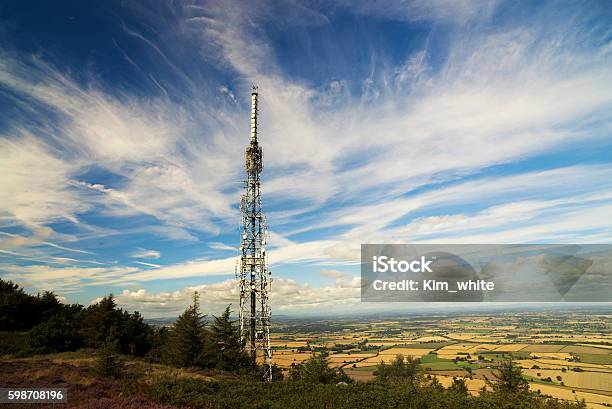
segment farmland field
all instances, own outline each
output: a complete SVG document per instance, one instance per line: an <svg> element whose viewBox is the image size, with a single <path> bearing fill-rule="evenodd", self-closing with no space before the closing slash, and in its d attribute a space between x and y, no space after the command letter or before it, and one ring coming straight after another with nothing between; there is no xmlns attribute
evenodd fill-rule
<svg viewBox="0 0 612 409"><path fill-rule="evenodd" d="M501 361L511 358L522 368L524 377L529 381L531 389L561 399L572 400L584 398L589 408L603 408L612 404L612 321L609 315L592 316L574 313L569 316L531 313L513 315L411 317L402 319L360 322L351 320L342 321L323 331L324 325L317 325L318 331L294 331L289 323L283 327L279 335L273 335L274 362L285 371L314 355L321 354L326 356L331 367L340 368L356 382L366 382L373 379L376 366L383 361L389 363L398 355L409 356L419 360L418 370L425 376L435 377L444 385L451 385L453 376L464 378L471 393L476 393L486 384L484 379L490 379Z"/></svg>

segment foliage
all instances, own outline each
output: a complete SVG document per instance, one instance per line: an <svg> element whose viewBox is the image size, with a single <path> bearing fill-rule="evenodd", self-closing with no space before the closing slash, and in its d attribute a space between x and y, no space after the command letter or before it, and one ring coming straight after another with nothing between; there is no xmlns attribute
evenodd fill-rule
<svg viewBox="0 0 612 409"><path fill-rule="evenodd" d="M467 396L468 394L468 388L466 383L464 379L460 378L453 378L453 381L449 388L449 390L456 393L460 395Z"/></svg>
<svg viewBox="0 0 612 409"><path fill-rule="evenodd" d="M377 369L374 373L377 377L379 379L383 381L398 382L413 382L417 380L417 369L420 361L410 356L406 357L400 354L396 356L390 364L382 361L377 365Z"/></svg>
<svg viewBox="0 0 612 409"><path fill-rule="evenodd" d="M250 408L289 409L296 408L330 408L341 409L345 408L384 409L389 408L452 409L580 409L584 407L581 403L563 402L538 396L528 392L515 395L510 399L505 399L501 394L490 392L481 396L459 395L455 391L439 387L423 386L408 383L384 382L358 383L339 385L332 383L307 383L303 381L273 382L268 383L243 377L237 380L221 380L209 381L191 378L161 378L146 386L145 392L149 398L160 403L192 407L245 409Z"/></svg>
<svg viewBox="0 0 612 409"><path fill-rule="evenodd" d="M46 291L35 296L25 293L23 289L11 282L0 279L0 330L9 331L28 331L28 341L23 343L4 348L0 352L22 355L37 353L57 352L75 350L81 347L101 348L111 333L121 353L142 357L150 349L152 329L143 320L142 316L137 312L131 314L117 307L114 297L110 295L98 302L86 308L77 304L61 304L54 293Z"/></svg>
<svg viewBox="0 0 612 409"><path fill-rule="evenodd" d="M207 351L206 356L208 360L214 368L226 371L233 371L250 366L251 364L249 356L243 352L243 342L241 342L239 330L235 322L230 319L231 312L229 305L224 311L221 316L215 317L210 329L210 337L207 344Z"/></svg>
<svg viewBox="0 0 612 409"><path fill-rule="evenodd" d="M205 317L200 313L199 298L199 294L195 291L192 303L178 318L170 335L170 346L169 350L171 363L180 366L205 366L204 350L205 340Z"/></svg>
<svg viewBox="0 0 612 409"><path fill-rule="evenodd" d="M111 336L110 335L99 350L96 362L96 370L99 376L110 378L117 378L121 377L123 364L122 359L118 353L118 341Z"/></svg>
<svg viewBox="0 0 612 409"><path fill-rule="evenodd" d="M45 291L42 295L38 294L34 296L28 294L16 284L12 282L0 279L0 331L26 331L46 320L61 308L62 304L57 299L55 295L51 292Z"/></svg>
<svg viewBox="0 0 612 409"><path fill-rule="evenodd" d="M77 307L68 306L53 315L47 320L34 327L30 332L29 342L34 351L39 353L44 352L53 352L72 351L79 348L83 345L83 341L80 331L80 319L76 318L80 313L80 309Z"/></svg>
<svg viewBox="0 0 612 409"><path fill-rule="evenodd" d="M521 367L514 365L514 364L511 358L501 361L497 373L494 373L495 380L487 380L487 384L496 392L505 393L519 393L528 391L529 385L527 381L523 377Z"/></svg>
<svg viewBox="0 0 612 409"><path fill-rule="evenodd" d="M310 384L316 384L320 383L325 384L334 384L341 382L349 383L353 381L342 371L334 369L329 367L327 358L321 355L316 355L299 365L292 365L290 373L290 379L296 381L301 381Z"/></svg>

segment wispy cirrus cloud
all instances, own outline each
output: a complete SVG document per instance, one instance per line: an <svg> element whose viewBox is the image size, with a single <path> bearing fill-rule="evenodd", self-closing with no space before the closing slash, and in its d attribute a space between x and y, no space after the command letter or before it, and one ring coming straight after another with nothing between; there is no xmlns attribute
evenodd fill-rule
<svg viewBox="0 0 612 409"><path fill-rule="evenodd" d="M154 280L193 279L233 275L236 258L227 256L237 242L238 206L244 143L248 130L247 96L252 82L261 88L261 139L266 159L263 186L272 239L270 261L282 278L284 268L308 267L331 272L338 265L355 269L360 243L370 241L609 241L610 165L602 153L609 147L612 100L608 15L576 5L568 8L565 23L545 2L525 15L507 2L477 0L465 2L435 1L332 3L244 4L216 1L127 6L121 11L138 19L122 19L110 48L133 74L132 86L109 84L99 76L95 64L75 74L48 61L62 56L3 50L0 66L0 85L16 108L3 118L0 157L6 170L0 181L0 228L6 230L0 249L37 258L38 263L17 263L17 256L0 266L9 276L42 288L58 278L67 292L87 287L122 288L129 284L143 287L121 295L123 301L153 309L156 297L145 286ZM305 287L318 282L317 273L302 275L304 282L291 284L313 303L327 303ZM380 23L398 24L410 45L382 29ZM298 308L298 302L279 290L278 308ZM71 249L102 265L93 267L85 260L67 261ZM148 248L161 248L168 262L157 264L142 260L160 258L159 251ZM52 257L74 264L41 265ZM180 288L175 306L186 300ZM219 291L230 291L226 280Z"/></svg>
<svg viewBox="0 0 612 409"><path fill-rule="evenodd" d="M141 258L158 259L161 257L161 253L159 251L140 248L131 255L134 258Z"/></svg>

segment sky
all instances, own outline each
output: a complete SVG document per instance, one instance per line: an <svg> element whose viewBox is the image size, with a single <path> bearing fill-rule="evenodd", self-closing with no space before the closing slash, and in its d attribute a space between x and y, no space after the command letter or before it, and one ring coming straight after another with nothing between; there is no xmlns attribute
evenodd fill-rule
<svg viewBox="0 0 612 409"><path fill-rule="evenodd" d="M260 86L260 139L264 154L262 189L270 236L268 252L273 279L271 295L273 314L360 312L387 308L359 302L360 243L611 243L612 228L612 5L609 1L383 0L363 1L106 1L102 2L9 0L0 3L0 277L23 284L29 292L52 290L63 300L87 305L112 292L121 306L153 318L176 316L190 301L193 290L200 291L203 311L217 314L228 304L238 305L235 271L240 237L239 202L244 174L244 151L249 139L250 86Z"/></svg>

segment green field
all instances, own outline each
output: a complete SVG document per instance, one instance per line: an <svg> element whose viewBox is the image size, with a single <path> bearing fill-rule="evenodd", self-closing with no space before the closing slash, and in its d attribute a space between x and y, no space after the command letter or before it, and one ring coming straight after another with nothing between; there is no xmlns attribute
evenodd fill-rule
<svg viewBox="0 0 612 409"><path fill-rule="evenodd" d="M430 353L420 358L420 366L422 369L435 371L438 370L456 370L461 369L469 367L476 370L479 366L476 364L470 364L469 362L461 361L456 362L452 360L440 358L435 354Z"/></svg>
<svg viewBox="0 0 612 409"><path fill-rule="evenodd" d="M579 354L580 360L581 362L588 363L597 364L612 365L612 355L598 354Z"/></svg>

